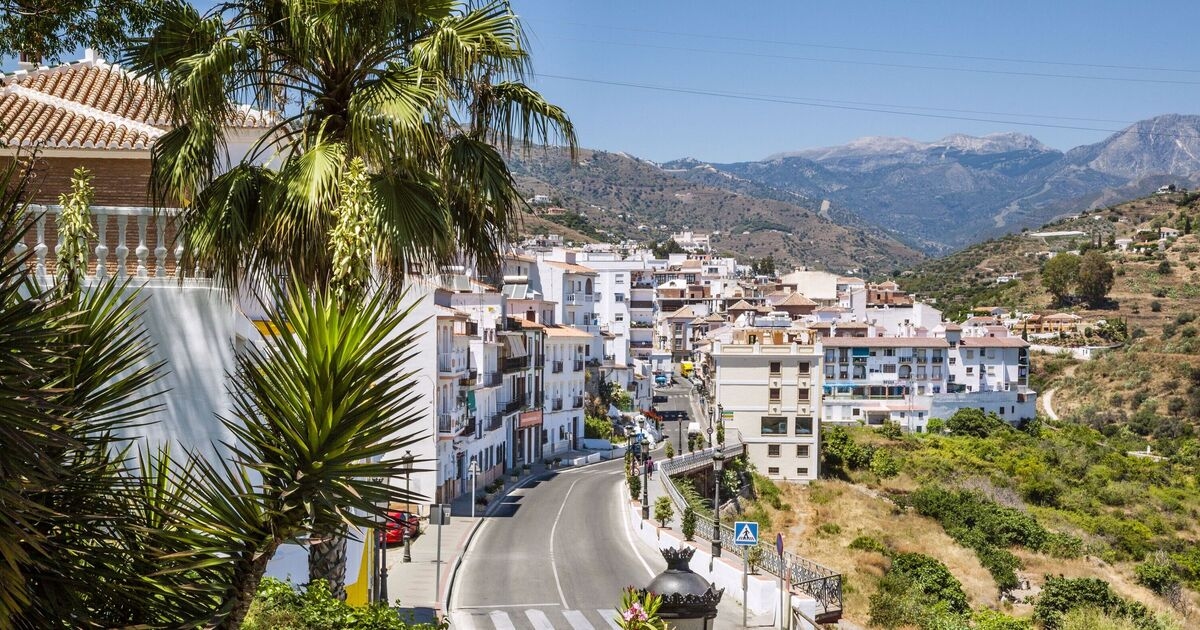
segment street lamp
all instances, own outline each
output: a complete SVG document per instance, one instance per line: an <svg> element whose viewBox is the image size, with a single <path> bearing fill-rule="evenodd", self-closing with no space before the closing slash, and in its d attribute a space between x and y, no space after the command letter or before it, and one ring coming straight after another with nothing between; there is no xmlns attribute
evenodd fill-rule
<svg viewBox="0 0 1200 630"><path fill-rule="evenodd" d="M708 446L713 446L713 435L714 429L712 423L708 426L707 431Z"/></svg>
<svg viewBox="0 0 1200 630"><path fill-rule="evenodd" d="M404 459L406 463L405 475L406 491L406 503L410 509L411 514L411 470L414 457L410 450L406 450ZM408 563L412 562L411 547L411 538L406 527L402 527L402 534L404 542L404 547L403 562Z"/></svg>
<svg viewBox="0 0 1200 630"><path fill-rule="evenodd" d="M712 541L712 557L720 557L722 544L721 539L720 508L719 493L725 456L722 450L718 449L712 455L713 468L715 473L714 490L714 535Z"/></svg>
<svg viewBox="0 0 1200 630"><path fill-rule="evenodd" d="M389 509L390 505L386 499L377 503L376 507L380 509L383 515L380 526L376 531L375 549L376 567L375 602L388 602L387 587L387 569L386 536ZM381 477L375 480L381 484L385 482ZM402 523L401 532L405 531Z"/></svg>
<svg viewBox="0 0 1200 630"><path fill-rule="evenodd" d="M650 519L650 513L648 499L648 480L649 464L651 460L649 460L649 447L650 443L644 432L640 443L643 456L643 485L642 518L644 521Z"/></svg>

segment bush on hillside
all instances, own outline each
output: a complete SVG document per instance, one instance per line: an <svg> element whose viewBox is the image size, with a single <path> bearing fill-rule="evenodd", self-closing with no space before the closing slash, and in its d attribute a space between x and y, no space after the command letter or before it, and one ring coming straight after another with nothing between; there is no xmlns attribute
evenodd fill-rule
<svg viewBox="0 0 1200 630"><path fill-rule="evenodd" d="M966 435L978 437L986 437L995 431L1001 430L1009 427L995 413L985 413L977 408L964 408L959 410L948 420L946 425L950 432L957 435Z"/></svg>
<svg viewBox="0 0 1200 630"><path fill-rule="evenodd" d="M1161 626L1143 604L1126 600L1117 595L1106 581L1095 578L1071 578L1048 576L1035 605L1035 618L1041 622L1046 630L1062 630L1064 616L1073 611L1090 608L1096 609L1107 615L1126 619L1140 630L1159 630Z"/></svg>

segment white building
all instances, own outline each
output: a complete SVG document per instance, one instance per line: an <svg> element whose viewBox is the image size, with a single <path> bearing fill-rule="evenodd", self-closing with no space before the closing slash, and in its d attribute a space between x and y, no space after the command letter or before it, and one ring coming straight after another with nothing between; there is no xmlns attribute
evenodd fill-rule
<svg viewBox="0 0 1200 630"><path fill-rule="evenodd" d="M545 356L544 383L545 395L543 428L545 435L544 456L550 456L564 452L581 443L584 428L585 350L592 338L591 334L575 328L558 325L548 325L544 327L545 341Z"/></svg>
<svg viewBox="0 0 1200 630"><path fill-rule="evenodd" d="M711 339L704 361L712 377L714 400L726 428L726 441L740 439L745 445L748 458L761 474L780 480L811 481L818 477L822 372L819 346L812 345L810 331L785 326L775 327L739 327L725 330Z"/></svg>

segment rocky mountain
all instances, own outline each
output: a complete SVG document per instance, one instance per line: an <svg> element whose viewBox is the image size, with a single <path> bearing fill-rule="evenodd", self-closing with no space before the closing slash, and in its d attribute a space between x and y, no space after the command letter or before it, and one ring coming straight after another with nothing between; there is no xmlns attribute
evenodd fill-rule
<svg viewBox="0 0 1200 630"><path fill-rule="evenodd" d="M854 213L797 194L738 177L698 163L660 165L622 153L580 150L573 162L564 151L546 149L510 156L510 165L522 190L529 195L547 195L555 209L538 208L538 220L548 220L594 238L617 240L660 241L683 229L714 233L713 249L751 258L773 257L782 265L805 265L841 272L874 273L909 266L924 256Z"/></svg>
<svg viewBox="0 0 1200 630"><path fill-rule="evenodd" d="M757 194L792 195L815 205L826 199L830 208L849 213L928 253L941 253L997 235L1045 223L1056 216L1144 195L1165 183L1193 186L1200 182L1200 115L1165 115L1136 123L1096 144L1078 147L1063 154L1024 134L1004 133L978 137L956 134L928 143L904 138L868 137L844 145L773 155L762 161L709 165L686 159L663 165L685 179L706 184L727 183L730 190L743 190L758 185L777 192Z"/></svg>

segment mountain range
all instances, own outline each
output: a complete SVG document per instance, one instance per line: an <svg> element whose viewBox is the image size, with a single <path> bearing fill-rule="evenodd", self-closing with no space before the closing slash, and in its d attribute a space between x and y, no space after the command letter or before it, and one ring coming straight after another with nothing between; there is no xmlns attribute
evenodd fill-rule
<svg viewBox="0 0 1200 630"><path fill-rule="evenodd" d="M705 163L686 158L661 165L663 169L689 181L775 197L788 196L797 204L827 208L834 218L849 214L926 253L936 255L998 235L1040 225L1058 216L1142 196L1167 183L1191 187L1200 182L1200 116L1169 114L1138 122L1101 141L1064 152L1048 147L1025 133L999 133L982 137L954 134L932 142L890 137L866 137L844 145L777 154L760 161L729 163Z"/></svg>

